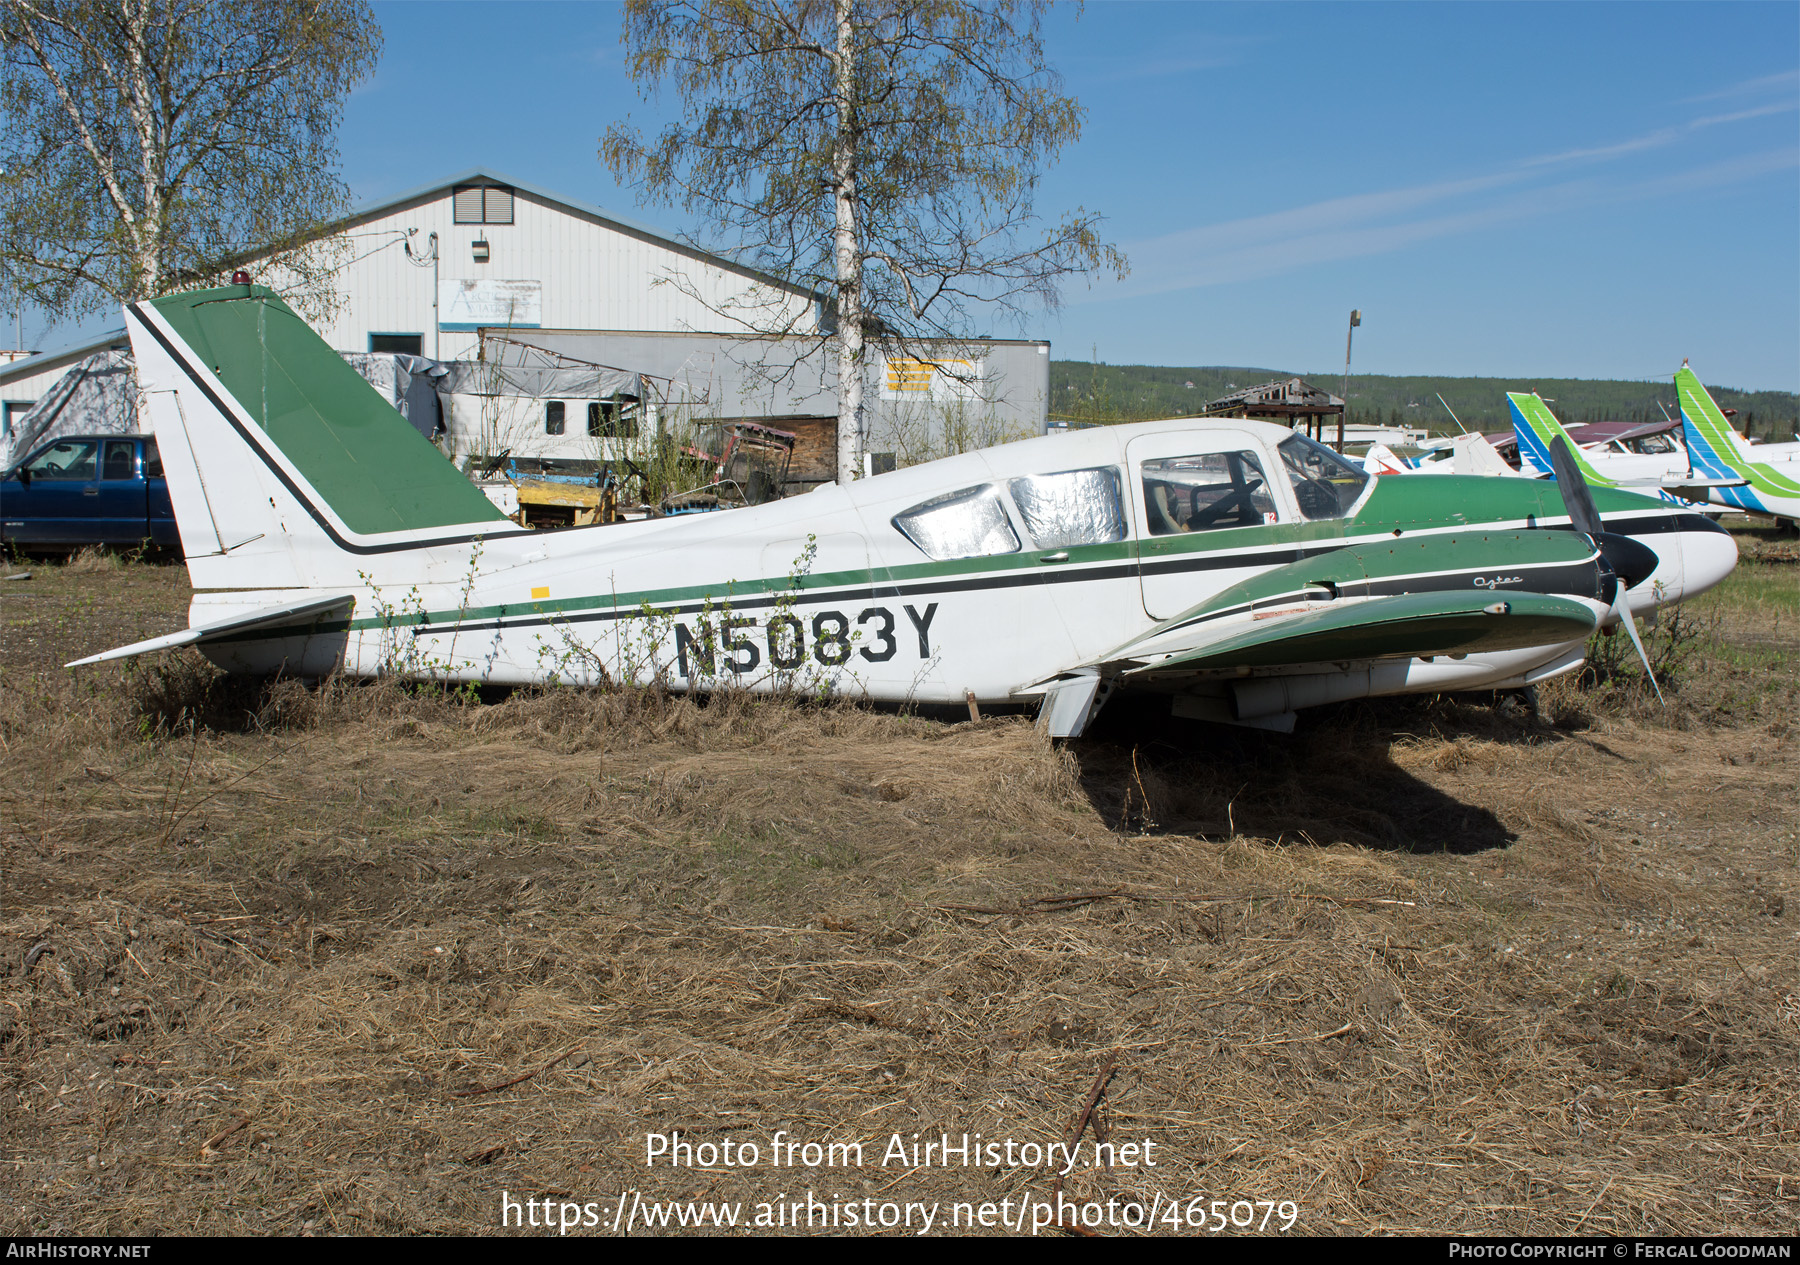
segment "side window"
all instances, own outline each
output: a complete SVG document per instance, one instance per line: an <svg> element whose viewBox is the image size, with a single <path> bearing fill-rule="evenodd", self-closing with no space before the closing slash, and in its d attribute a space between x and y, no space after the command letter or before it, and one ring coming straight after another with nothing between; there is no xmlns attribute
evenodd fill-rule
<svg viewBox="0 0 1800 1265"><path fill-rule="evenodd" d="M545 409L545 434L550 435L561 435L565 433L565 404L560 401L547 402Z"/></svg>
<svg viewBox="0 0 1800 1265"><path fill-rule="evenodd" d="M630 412L635 409L635 404L629 400L622 403L610 402L588 402L587 407L587 433L590 437L634 439L639 435L638 421Z"/></svg>
<svg viewBox="0 0 1800 1265"><path fill-rule="evenodd" d="M1143 462L1142 474L1149 528L1151 535L1171 535L1215 529L1262 525L1277 522L1276 508L1259 458L1249 450L1241 450Z"/></svg>
<svg viewBox="0 0 1800 1265"><path fill-rule="evenodd" d="M108 440L104 446L103 478L110 480L128 480L136 477L136 441Z"/></svg>
<svg viewBox="0 0 1800 1265"><path fill-rule="evenodd" d="M1302 435L1297 434L1279 444L1279 451L1292 485L1302 515L1310 520L1344 517L1360 496L1371 477L1366 471L1325 446Z"/></svg>
<svg viewBox="0 0 1800 1265"><path fill-rule="evenodd" d="M94 441L63 441L53 445L29 463L28 468L33 478L52 480L90 480L96 477L98 444Z"/></svg>
<svg viewBox="0 0 1800 1265"><path fill-rule="evenodd" d="M893 517L892 524L934 561L1017 553L1022 547L993 485L983 485L936 497Z"/></svg>
<svg viewBox="0 0 1800 1265"><path fill-rule="evenodd" d="M1120 541L1126 537L1127 525L1122 502L1122 480L1116 467L1104 467L1022 477L1010 481L1009 486L1027 531L1040 549Z"/></svg>
<svg viewBox="0 0 1800 1265"><path fill-rule="evenodd" d="M158 449L154 439L145 439L144 444L145 478L152 479L163 477L163 470Z"/></svg>

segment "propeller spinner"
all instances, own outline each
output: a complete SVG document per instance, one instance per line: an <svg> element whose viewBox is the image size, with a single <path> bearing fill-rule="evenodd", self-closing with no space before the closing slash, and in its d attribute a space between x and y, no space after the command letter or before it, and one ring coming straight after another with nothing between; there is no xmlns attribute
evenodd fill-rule
<svg viewBox="0 0 1800 1265"><path fill-rule="evenodd" d="M1558 488L1575 528L1590 538L1617 577L1611 603L1613 613L1625 627L1660 703L1666 705L1627 600L1627 590L1653 572L1658 560L1653 550L1628 537L1606 532L1586 482L1564 438L1558 435L1550 446L1550 455Z"/></svg>

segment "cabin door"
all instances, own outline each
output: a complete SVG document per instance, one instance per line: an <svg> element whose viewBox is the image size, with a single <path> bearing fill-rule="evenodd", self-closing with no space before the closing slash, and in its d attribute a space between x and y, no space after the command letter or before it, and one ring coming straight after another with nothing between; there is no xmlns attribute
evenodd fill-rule
<svg viewBox="0 0 1800 1265"><path fill-rule="evenodd" d="M1202 429L1145 436L1132 440L1126 448L1138 531L1140 582L1145 613L1160 621L1178 615L1224 588L1266 568L1293 560L1293 547L1282 550L1280 525L1295 520L1280 460L1249 431L1210 426Z"/></svg>

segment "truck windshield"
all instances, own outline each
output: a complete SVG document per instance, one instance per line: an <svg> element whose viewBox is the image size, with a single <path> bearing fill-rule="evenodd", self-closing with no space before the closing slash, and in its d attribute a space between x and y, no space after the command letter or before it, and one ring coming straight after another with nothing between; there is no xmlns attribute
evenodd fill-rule
<svg viewBox="0 0 1800 1265"><path fill-rule="evenodd" d="M98 444L94 441L64 441L52 445L30 461L26 467L33 479L58 480L90 480L95 478L97 466L96 455Z"/></svg>

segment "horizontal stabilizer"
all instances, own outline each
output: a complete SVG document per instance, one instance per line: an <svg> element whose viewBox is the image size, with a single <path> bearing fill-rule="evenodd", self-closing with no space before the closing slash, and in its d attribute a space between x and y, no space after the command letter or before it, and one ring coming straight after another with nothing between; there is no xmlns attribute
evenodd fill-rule
<svg viewBox="0 0 1800 1265"><path fill-rule="evenodd" d="M1612 485L1622 489L1648 489L1665 490L1678 493L1684 488L1699 489L1699 495L1688 499L1707 500L1705 489L1715 487L1730 487L1745 486L1749 481L1741 477L1717 478L1695 478L1681 473L1663 476L1616 479Z"/></svg>
<svg viewBox="0 0 1800 1265"><path fill-rule="evenodd" d="M1271 618L1202 646L1127 673L1127 679L1147 680L1205 670L1286 666L1400 657L1494 652L1580 640L1595 630L1598 616L1585 604L1570 598L1515 592L1499 599L1491 592L1422 592L1336 603L1287 616Z"/></svg>
<svg viewBox="0 0 1800 1265"><path fill-rule="evenodd" d="M253 631L280 629L291 635L304 635L332 616L347 617L355 601L351 594L309 599L262 608L244 614L204 624L179 632L139 642L72 662L64 666L73 667L132 657L161 650L216 641Z"/></svg>

